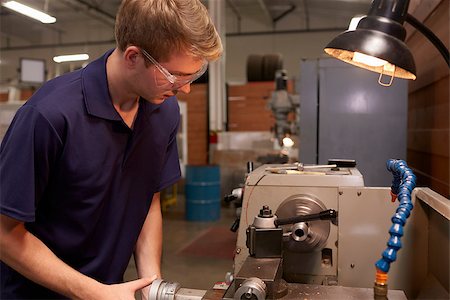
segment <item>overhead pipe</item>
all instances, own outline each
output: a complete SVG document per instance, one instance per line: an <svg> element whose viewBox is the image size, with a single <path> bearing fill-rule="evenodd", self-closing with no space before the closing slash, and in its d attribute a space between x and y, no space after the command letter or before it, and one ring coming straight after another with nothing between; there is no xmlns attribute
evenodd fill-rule
<svg viewBox="0 0 450 300"><path fill-rule="evenodd" d="M235 4L232 0L226 0L227 3L230 7L233 12L236 16L238 23L238 32L241 32L241 25L242 17L237 8Z"/></svg>
<svg viewBox="0 0 450 300"><path fill-rule="evenodd" d="M87 2L83 0L62 0L63 3L73 9L80 8L81 6L81 9L84 13L90 17L107 25L110 26L115 24L115 15L109 13L102 9L97 6L94 6Z"/></svg>
<svg viewBox="0 0 450 300"><path fill-rule="evenodd" d="M272 14L271 16L270 12L267 7L264 1L265 0L257 0L258 3L263 11L266 15L271 21L273 24Z"/></svg>
<svg viewBox="0 0 450 300"><path fill-rule="evenodd" d="M273 19L274 24L296 9L296 6L295 5L291 5L287 10L283 12L278 16L274 18Z"/></svg>
<svg viewBox="0 0 450 300"><path fill-rule="evenodd" d="M306 29L309 29L310 28L310 24L309 11L308 6L306 0L303 0L303 6L305 13L305 25Z"/></svg>
<svg viewBox="0 0 450 300"><path fill-rule="evenodd" d="M66 43L44 44L38 45L16 46L9 46L0 48L0 51L6 51L27 50L39 49L52 48L73 47L85 46L89 46L106 45L110 44L115 45L116 41L113 39L109 40L97 41L93 41L85 42L87 41L75 42Z"/></svg>

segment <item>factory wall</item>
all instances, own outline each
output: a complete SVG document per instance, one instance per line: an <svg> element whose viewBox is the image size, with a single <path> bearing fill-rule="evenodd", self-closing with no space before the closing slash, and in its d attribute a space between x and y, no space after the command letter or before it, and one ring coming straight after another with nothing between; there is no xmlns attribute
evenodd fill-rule
<svg viewBox="0 0 450 300"><path fill-rule="evenodd" d="M113 48L116 44L112 43L108 44L85 46L84 45L80 51L80 46L68 47L35 48L32 46L25 47L22 49L2 50L2 61L0 70L1 80L1 87L4 88L10 85L18 85L20 58L46 59L46 78L51 79L57 76L81 67L87 62L77 62L57 64L51 59L57 55L84 52L90 55L89 62L94 60L100 56L109 49ZM18 100L25 100L23 99L15 99Z"/></svg>
<svg viewBox="0 0 450 300"><path fill-rule="evenodd" d="M248 56L252 54L263 54L278 53L282 55L284 68L287 70L287 74L290 79L298 78L299 74L299 63L301 59L326 57L323 51L324 46L335 36L341 31L330 31L328 32L312 32L290 33L255 35L235 35L227 36L226 41L226 78L229 83L242 82L246 81L246 64Z"/></svg>
<svg viewBox="0 0 450 300"><path fill-rule="evenodd" d="M208 124L207 120L208 116L208 87L206 83L202 83L200 84L195 84L191 86L191 93L186 95L182 94L178 95L179 101L185 102L187 105L187 116L182 116L187 118L187 164L192 165L203 165L208 163Z"/></svg>
<svg viewBox="0 0 450 300"><path fill-rule="evenodd" d="M417 71L417 79L409 84L408 131L407 159L409 164L413 169L418 177L418 185L427 186L446 197L450 197L449 186L449 171L450 167L449 152L449 69L441 55L431 43L420 33L409 27L407 43L413 53L415 59ZM449 44L449 0L443 0L417 0L411 2L412 14L434 32L448 48Z"/></svg>
<svg viewBox="0 0 450 300"><path fill-rule="evenodd" d="M229 83L241 83L246 81L246 67L247 57L252 54L262 54L279 53L282 55L284 66L287 71L289 78L297 78L299 74L299 63L302 58L314 58L325 57L323 48L339 31L331 31L329 32L312 32L258 35L232 35L226 37L226 47L225 51L226 67L226 78ZM20 58L25 58L46 59L47 79L53 78L57 75L62 74L82 66L84 62L57 64L52 61L52 57L64 53L76 53L80 52L80 47L46 48L34 48L30 47L24 49L10 50L3 50L1 69L2 76L1 81L4 87L6 82L17 83L15 79L19 74L18 70ZM90 55L90 61L95 59L109 49L114 47L114 43L91 46L84 46L82 50Z"/></svg>

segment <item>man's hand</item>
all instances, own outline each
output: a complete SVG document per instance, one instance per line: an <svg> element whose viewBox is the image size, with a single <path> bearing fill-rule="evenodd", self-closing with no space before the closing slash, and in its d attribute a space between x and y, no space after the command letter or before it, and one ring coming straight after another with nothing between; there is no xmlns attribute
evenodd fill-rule
<svg viewBox="0 0 450 300"><path fill-rule="evenodd" d="M156 278L156 276L149 278L143 278L123 283L119 284L109 285L105 285L103 291L107 293L100 295L101 299L111 299L126 300L130 299L131 300L135 300L135 293L140 290L144 288L149 286ZM96 298L98 297L93 297Z"/></svg>
<svg viewBox="0 0 450 300"><path fill-rule="evenodd" d="M141 299L144 300L149 300L148 297L150 290L150 286L148 285L146 286L145 287L141 289ZM156 275L151 276L152 282L158 278L158 276Z"/></svg>

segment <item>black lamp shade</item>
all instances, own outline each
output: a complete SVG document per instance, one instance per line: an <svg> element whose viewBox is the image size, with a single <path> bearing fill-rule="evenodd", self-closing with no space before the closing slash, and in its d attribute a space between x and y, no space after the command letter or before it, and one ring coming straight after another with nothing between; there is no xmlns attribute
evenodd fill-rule
<svg viewBox="0 0 450 300"><path fill-rule="evenodd" d="M377 30L360 29L350 31L346 31L342 33L335 38L325 47L324 51L328 54L336 58L359 67L375 72L391 76L408 79L416 79L416 70L413 56L404 42L393 36ZM370 66L353 60L354 51L384 60L395 66L395 71L384 70L382 66Z"/></svg>
<svg viewBox="0 0 450 300"><path fill-rule="evenodd" d="M343 32L335 38L326 46L324 50L327 54L351 64L379 73L390 76L408 79L416 79L416 70L414 60L410 51L404 42L406 34L403 24L407 17L407 11L410 0L373 0L370 10L367 16L360 20L356 29ZM368 65L353 59L355 51L357 52L386 61L392 66L385 67Z"/></svg>

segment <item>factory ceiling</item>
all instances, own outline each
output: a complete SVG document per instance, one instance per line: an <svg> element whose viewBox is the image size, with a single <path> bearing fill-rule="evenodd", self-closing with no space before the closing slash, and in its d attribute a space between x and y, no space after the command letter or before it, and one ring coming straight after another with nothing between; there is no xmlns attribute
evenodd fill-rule
<svg viewBox="0 0 450 300"><path fill-rule="evenodd" d="M113 31L114 17L119 6L120 0L17 0L22 3L47 12L58 19L54 24L43 24L16 13L2 6L0 10L0 50L5 51L85 45L91 45L111 43L114 39ZM225 22L224 31L227 36L251 34L273 34L295 32L308 32L332 30L344 30L353 16L367 13L371 0L202 0L207 7L211 1L216 1L216 5L222 3L225 8Z"/></svg>

